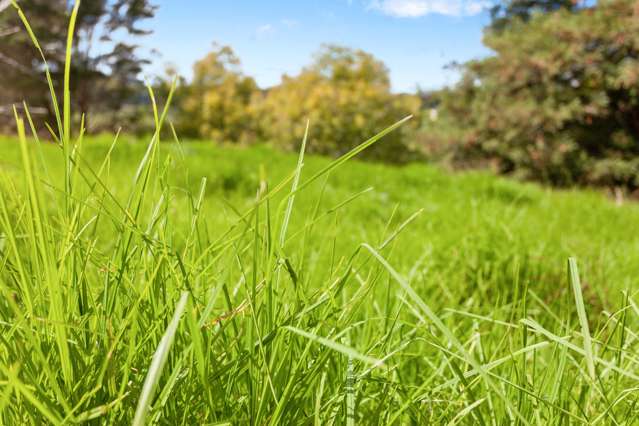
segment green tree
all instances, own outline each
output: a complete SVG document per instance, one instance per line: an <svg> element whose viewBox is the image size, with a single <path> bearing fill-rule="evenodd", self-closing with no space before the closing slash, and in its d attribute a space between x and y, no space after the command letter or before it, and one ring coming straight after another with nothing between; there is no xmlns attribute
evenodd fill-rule
<svg viewBox="0 0 639 426"><path fill-rule="evenodd" d="M639 9L634 0L601 0L596 6L576 12L563 10L533 17L529 22L518 21L500 32L487 31L484 43L496 52L494 56L465 64L463 82L445 98L444 108L467 129L457 155L465 159L474 157L492 159L500 171L561 185L582 184L625 185L632 189L639 187Z"/></svg>
<svg viewBox="0 0 639 426"><path fill-rule="evenodd" d="M155 8L148 0L90 0L82 3L77 17L71 73L73 99L76 104L76 110L85 113L98 109L117 110L139 91L140 83L137 76L147 61L137 54L139 46L135 44L136 38L150 33L139 26L141 22L153 16ZM12 104L27 100L34 109L42 111L46 120L52 122L53 112L49 100L41 57L34 47L15 10L11 7L7 7L0 15L0 73L3 77L0 81L0 101L5 110ZM18 3L25 13L34 32L44 49L56 88L62 87L68 15L73 2L65 0L22 0ZM114 33L121 34L118 40L111 38ZM0 2L8 6L9 2Z"/></svg>
<svg viewBox="0 0 639 426"><path fill-rule="evenodd" d="M295 149L301 141L307 120L311 122L309 151L333 155L343 154L361 142L398 120L411 113L416 114L419 109L419 97L410 95L395 95L391 93L388 70L384 64L366 52L327 44L317 54L313 63L295 77L284 76L281 85L270 89L258 108L262 119L262 132L271 142L289 149ZM403 158L408 151L406 134L410 131L409 126L389 135L366 154L386 160L398 160ZM416 125L416 119L411 125Z"/></svg>
<svg viewBox="0 0 639 426"><path fill-rule="evenodd" d="M491 21L490 28L493 30L502 30L514 21L518 20L527 21L531 19L535 13L547 13L556 11L561 9L573 11L579 9L581 2L578 0L504 0L494 5L490 10L491 16Z"/></svg>
<svg viewBox="0 0 639 426"><path fill-rule="evenodd" d="M260 95L255 80L242 74L239 60L230 47L214 45L214 49L202 59L195 63L193 70L193 79L191 83L183 88L182 99L180 103L181 113L178 121L180 130L184 135L191 136L209 138L217 141L244 142L256 139L256 124L252 110L253 98Z"/></svg>

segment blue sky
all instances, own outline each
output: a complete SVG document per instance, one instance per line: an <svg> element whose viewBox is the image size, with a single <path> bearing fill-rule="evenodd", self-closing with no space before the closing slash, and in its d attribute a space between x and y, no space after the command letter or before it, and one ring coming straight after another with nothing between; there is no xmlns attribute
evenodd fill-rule
<svg viewBox="0 0 639 426"><path fill-rule="evenodd" d="M190 77L193 62L207 53L213 42L230 45L241 59L244 72L254 77L262 88L278 84L283 73L293 75L312 60L313 55L322 43L334 43L362 49L384 61L389 68L394 91L413 91L419 85L424 88L436 88L456 82L455 72L443 69L446 64L487 55L489 51L481 44L482 29L489 20L487 0L220 0L155 0L159 7L154 20L147 25L155 30L153 35L143 38L142 44L159 52L147 72L152 75L161 71L167 62L175 64L183 75Z"/></svg>

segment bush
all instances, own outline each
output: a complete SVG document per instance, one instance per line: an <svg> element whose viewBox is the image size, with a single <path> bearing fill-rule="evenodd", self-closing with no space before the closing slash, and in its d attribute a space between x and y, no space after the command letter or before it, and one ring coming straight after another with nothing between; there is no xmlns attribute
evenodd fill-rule
<svg viewBox="0 0 639 426"><path fill-rule="evenodd" d="M463 78L457 87L443 96L443 109L466 129L455 151L458 160L471 161L478 158L495 160L499 171L558 185L586 184L624 186L633 189L639 187L637 159L639 152L639 30L638 10L631 0L602 0L594 7L572 12L565 10L534 16L527 22L517 20L501 31L486 31L484 43L497 53L486 59L469 62L463 66Z"/></svg>
<svg viewBox="0 0 639 426"><path fill-rule="evenodd" d="M252 109L255 96L259 96L259 90L253 78L245 76L241 73L239 60L230 47L215 45L213 51L201 60L195 63L193 81L180 89L178 107L178 126L182 134L186 136L207 138L217 141L247 142L255 139L256 124Z"/></svg>
<svg viewBox="0 0 639 426"><path fill-rule="evenodd" d="M276 145L288 149L295 149L302 140L307 119L311 122L309 151L331 155L341 155L388 126L410 114L416 114L419 110L420 102L418 97L409 95L395 95L391 93L388 71L384 64L366 52L337 46L328 45L323 47L312 64L295 77L284 77L282 84L269 91L260 106L261 126L263 134ZM411 131L410 125L387 136L368 153L369 157L391 161L399 161L406 158L409 151L406 135ZM413 120L413 130L419 120Z"/></svg>
<svg viewBox="0 0 639 426"><path fill-rule="evenodd" d="M366 52L335 46L324 46L312 64L295 77L284 76L280 85L261 91L253 79L242 74L239 61L229 46L216 46L214 50L195 64L193 82L183 85L176 93L178 131L183 135L210 139L220 142L245 143L266 140L275 146L287 150L297 150L302 141L307 121L311 122L308 151L335 156L344 153L407 115L419 113L420 100L417 96L391 93L388 71L383 63ZM412 151L407 142L420 121L416 119L387 136L368 153L369 157L390 161L404 161ZM168 93L168 84L163 80L161 93Z"/></svg>

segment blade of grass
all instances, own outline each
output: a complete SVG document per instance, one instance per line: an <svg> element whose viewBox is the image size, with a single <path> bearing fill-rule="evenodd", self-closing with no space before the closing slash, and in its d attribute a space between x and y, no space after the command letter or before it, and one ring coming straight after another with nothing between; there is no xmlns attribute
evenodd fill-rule
<svg viewBox="0 0 639 426"><path fill-rule="evenodd" d="M594 381L596 377L595 363L593 354L592 341L582 293L580 278L576 259L572 257L568 259L568 266L571 285L575 299L576 309L581 327L583 342L583 346L587 365L590 378Z"/></svg>
<svg viewBox="0 0 639 426"><path fill-rule="evenodd" d="M283 328L291 332L311 340L354 359L357 359L363 362L377 366L383 365L381 360L362 354L350 347L326 338L317 335L292 326L283 326Z"/></svg>
<svg viewBox="0 0 639 426"><path fill-rule="evenodd" d="M283 221L282 223L279 241L280 245L280 249L283 249L285 243L286 235L295 199L295 195L299 182L303 165L310 123L310 121L307 121L306 127L297 163L296 170L291 189L291 194L288 198L286 209Z"/></svg>
<svg viewBox="0 0 639 426"><path fill-rule="evenodd" d="M177 304L173 317L166 330L160 342L152 359L142 390L137 406L132 426L143 426L152 402L153 397L159 381L177 330L182 315L186 307L188 296L188 292L183 292Z"/></svg>

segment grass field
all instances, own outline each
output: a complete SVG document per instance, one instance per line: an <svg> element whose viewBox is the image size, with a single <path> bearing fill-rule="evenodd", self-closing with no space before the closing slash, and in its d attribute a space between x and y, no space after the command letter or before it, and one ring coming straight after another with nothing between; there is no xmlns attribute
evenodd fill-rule
<svg viewBox="0 0 639 426"><path fill-rule="evenodd" d="M5 424L56 424L89 421L99 424L515 424L639 424L639 300L636 281L639 270L639 208L632 203L619 207L597 192L548 190L479 173L450 174L430 165L415 164L402 167L313 157L302 159L261 147L246 149L217 147L207 143L160 143L103 137L86 139L73 150L11 138L1 139L0 248L0 423Z"/></svg>
<svg viewBox="0 0 639 426"><path fill-rule="evenodd" d="M166 111L160 112L151 93L156 132L149 140L72 135L70 68L74 27L80 4L76 1L70 16L63 83L57 96L43 53L25 16L18 9L25 28L42 55L55 111L58 143L42 143L29 138L26 129L35 130L26 109L15 117L19 136L0 141L0 424L119 424L208 425L439 424L522 425L639 424L639 305L636 279L639 267L638 207L632 204L618 207L597 192L555 192L478 173L449 174L430 166L416 164L399 168L356 161L356 155L402 123L398 123L337 160L286 155L259 146L250 149L222 148L203 143L159 143Z"/></svg>

